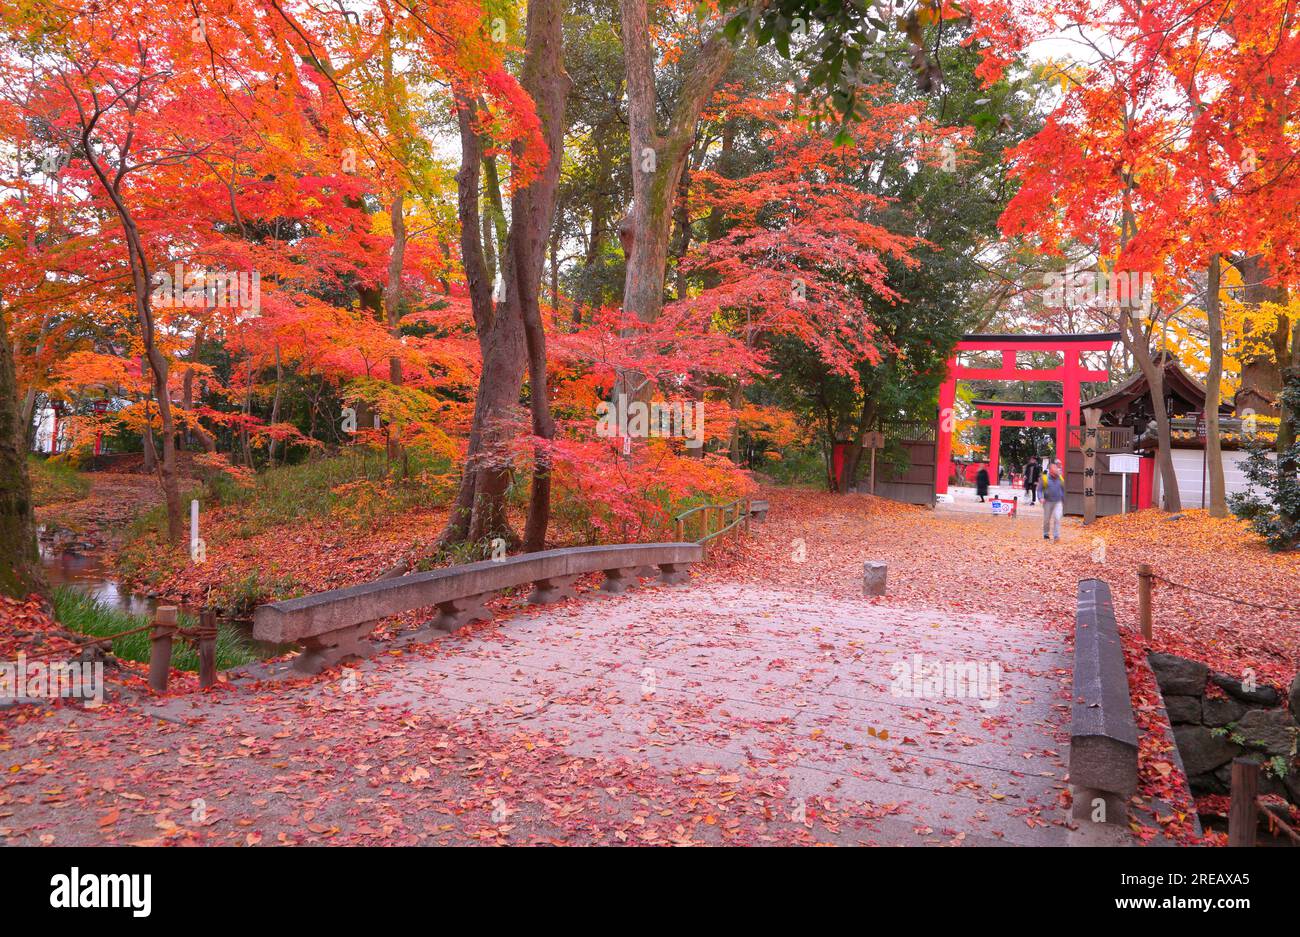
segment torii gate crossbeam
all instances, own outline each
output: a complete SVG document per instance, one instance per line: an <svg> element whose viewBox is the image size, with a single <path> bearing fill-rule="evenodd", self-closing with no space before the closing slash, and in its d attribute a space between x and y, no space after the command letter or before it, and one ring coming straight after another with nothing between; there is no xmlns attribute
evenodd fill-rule
<svg viewBox="0 0 1300 937"><path fill-rule="evenodd" d="M991 418L982 418L978 421L979 425L990 425L989 470L990 478L998 479L999 455L1001 431L1003 427L1031 427L1046 428L1055 427L1059 432L1064 420L1062 402L1027 402L984 400L976 400L971 403L979 411L988 410L993 414ZM1042 412L1055 413L1055 418L1049 421L1034 421L1033 414ZM1020 420L1009 420L1004 417L1004 412L1025 412L1028 418Z"/></svg>
<svg viewBox="0 0 1300 937"><path fill-rule="evenodd" d="M1067 448L1068 425L1080 425L1080 387L1082 383L1109 380L1109 371L1083 368L1079 355L1086 351L1109 351L1120 338L1119 332L1075 334L1008 335L978 334L966 335L959 341L947 366L947 376L939 390L939 429L936 456L936 494L947 493L951 459L952 433L955 428L954 404L957 380L1038 380L1059 381L1062 385L1062 404L1057 422L1056 458L1063 458ZM1016 369L1016 354L1022 352L1060 352L1064 361L1060 367ZM967 351L999 351L1003 362L999 368L973 368L960 365L960 353ZM1007 409L1026 409L1022 406L1007 405Z"/></svg>

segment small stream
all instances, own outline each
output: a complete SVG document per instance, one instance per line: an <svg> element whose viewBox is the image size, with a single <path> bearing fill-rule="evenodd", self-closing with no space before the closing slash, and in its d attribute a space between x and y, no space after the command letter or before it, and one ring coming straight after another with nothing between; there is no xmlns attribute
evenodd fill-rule
<svg viewBox="0 0 1300 937"><path fill-rule="evenodd" d="M94 551L80 552L65 548L56 550L51 542L42 536L39 542L42 567L50 586L68 586L83 592L109 607L138 616L151 616L160 603L152 597L130 591L115 579L109 578L109 573L104 569L99 556ZM184 611L194 613L195 609L182 606Z"/></svg>
<svg viewBox="0 0 1300 937"><path fill-rule="evenodd" d="M68 532L59 528L41 526L38 530L38 543L42 568L50 586L67 586L84 593L111 608L137 616L152 618L159 604L176 605L142 593L134 592L114 577L111 569L105 566L96 544L69 539ZM238 630L254 653L263 659L280 655L293 647L260 642L252 637L252 620L237 618L220 618L220 623ZM195 606L180 604L180 611L197 617L200 609Z"/></svg>

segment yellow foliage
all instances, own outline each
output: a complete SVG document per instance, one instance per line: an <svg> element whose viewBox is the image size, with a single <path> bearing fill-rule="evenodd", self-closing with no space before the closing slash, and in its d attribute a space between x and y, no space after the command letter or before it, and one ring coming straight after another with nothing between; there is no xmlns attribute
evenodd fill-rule
<svg viewBox="0 0 1300 937"><path fill-rule="evenodd" d="M1295 321L1300 315L1300 295L1285 304L1267 302L1256 305L1241 303L1227 292L1240 286L1240 275L1233 266L1225 269L1225 286L1221 306L1222 327L1224 336L1221 394L1226 397L1233 397L1239 388L1242 362L1254 359L1276 361L1272 337L1282 321ZM1208 371L1209 347L1203 336L1207 319L1206 313L1198 307L1189 306L1167 323L1166 338L1169 349L1197 376L1203 379Z"/></svg>

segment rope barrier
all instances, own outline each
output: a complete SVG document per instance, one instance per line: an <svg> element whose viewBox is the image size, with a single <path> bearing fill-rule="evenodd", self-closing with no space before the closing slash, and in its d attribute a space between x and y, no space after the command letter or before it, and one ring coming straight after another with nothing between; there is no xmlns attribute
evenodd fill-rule
<svg viewBox="0 0 1300 937"><path fill-rule="evenodd" d="M54 649L36 654L24 654L28 660L39 659L56 654L65 654L71 651L80 650L108 642L109 643L119 638L153 629L155 624L151 622L147 625L110 635L97 637L89 641L82 643L73 642L73 648Z"/></svg>
<svg viewBox="0 0 1300 937"><path fill-rule="evenodd" d="M36 660L58 654L74 653L98 645L112 642L120 638L147 631L151 631L157 626L157 622L151 622L146 625L109 635L95 637L91 640L79 643L74 641L71 648L54 649L35 654L25 654L26 660ZM206 630L201 623L198 627L187 629L177 625L170 626L167 633L171 636L185 639L195 643L205 638L214 638L218 635L216 625Z"/></svg>
<svg viewBox="0 0 1300 937"><path fill-rule="evenodd" d="M181 627L177 620L179 610L174 606L160 606L153 621L138 627L107 635L96 636L85 642L70 641L71 647L51 648L31 655L29 659L37 660L53 656L82 653L88 648L111 643L121 638L146 631L151 632L148 667L150 689L158 693L166 693L171 669L173 641L177 638L191 642L198 654L198 672L200 689L209 689L217 683L216 657L219 628L214 610L205 606L200 613L197 626L192 628Z"/></svg>
<svg viewBox="0 0 1300 937"><path fill-rule="evenodd" d="M1277 606L1250 602L1246 600L1220 595L1168 579L1158 574L1152 573L1151 578L1165 583L1169 585L1223 601L1247 606L1263 610L1282 611L1300 613L1300 608L1289 606Z"/></svg>

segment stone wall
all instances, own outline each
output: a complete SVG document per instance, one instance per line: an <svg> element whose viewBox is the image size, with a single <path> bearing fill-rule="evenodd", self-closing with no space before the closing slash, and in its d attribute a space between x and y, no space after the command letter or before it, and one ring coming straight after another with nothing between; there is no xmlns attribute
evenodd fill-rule
<svg viewBox="0 0 1300 937"><path fill-rule="evenodd" d="M1281 690L1265 684L1243 685L1242 681L1214 671L1199 662L1154 651L1147 656L1160 689L1193 794L1229 794L1231 761L1242 754L1252 756L1262 764L1259 778L1260 794L1278 794L1300 806L1300 767L1297 763L1297 737L1300 732L1300 672L1288 690L1289 705L1284 705Z"/></svg>

